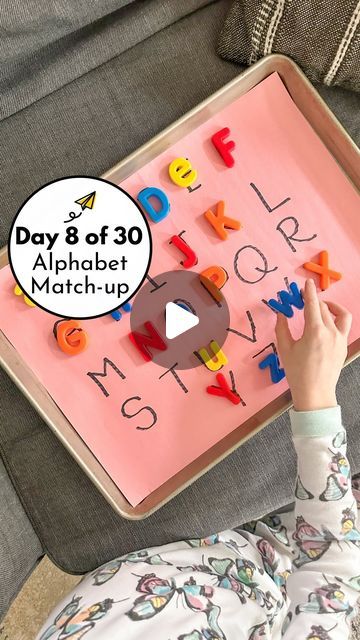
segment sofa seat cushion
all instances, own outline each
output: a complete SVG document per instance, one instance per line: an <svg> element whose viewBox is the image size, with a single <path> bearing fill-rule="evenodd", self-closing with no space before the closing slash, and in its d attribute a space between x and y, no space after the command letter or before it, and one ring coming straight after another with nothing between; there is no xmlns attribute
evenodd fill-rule
<svg viewBox="0 0 360 640"><path fill-rule="evenodd" d="M203 6L209 4L214 0L187 0L181 3L170 0L104 0L100 2L89 2L85 0L50 0L46 2L15 0L11 4L11 11L0 11L0 61L1 65L0 88L0 119L5 118L86 73ZM92 101L91 91L87 97Z"/></svg>
<svg viewBox="0 0 360 640"><path fill-rule="evenodd" d="M0 565L1 569L0 592L0 620L1 620L18 591L31 572L42 553L42 546L28 518L11 481L0 455Z"/></svg>

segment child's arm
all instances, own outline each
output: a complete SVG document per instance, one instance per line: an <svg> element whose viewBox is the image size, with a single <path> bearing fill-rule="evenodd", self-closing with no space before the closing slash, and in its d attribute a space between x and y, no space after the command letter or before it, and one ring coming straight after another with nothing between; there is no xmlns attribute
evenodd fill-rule
<svg viewBox="0 0 360 640"><path fill-rule="evenodd" d="M294 403L291 419L295 447L298 455L298 479L296 489L296 529L293 537L294 559L293 574L288 578L287 587L291 604L287 628L284 639L310 639L342 640L348 637L350 632L349 621L353 616L359 588L360 562L360 535L357 528L357 505L351 490L350 468L346 455L346 433L341 422L341 411L336 400L336 384L347 352L347 339L351 324L351 316L346 310L336 305L319 301L313 281L307 281L304 292L305 310L305 326L302 338L297 341L293 340L285 317L279 314L276 328L280 356L285 368Z"/></svg>

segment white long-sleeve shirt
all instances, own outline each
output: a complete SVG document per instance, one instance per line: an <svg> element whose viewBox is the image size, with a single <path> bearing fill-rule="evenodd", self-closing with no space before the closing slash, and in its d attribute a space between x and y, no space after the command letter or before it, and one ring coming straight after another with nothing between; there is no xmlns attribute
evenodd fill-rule
<svg viewBox="0 0 360 640"><path fill-rule="evenodd" d="M295 447L298 455L298 478L295 491L295 513L270 516L237 529L215 534L203 539L189 540L134 552L105 564L84 578L74 591L56 608L38 635L38 640L63 640L69 638L78 640L88 634L89 639L114 640L281 640L343 640L349 637L350 627L360 589L360 534L357 523L359 491L352 489L349 463L346 457L346 433L342 425L340 407L312 412L290 412Z"/></svg>

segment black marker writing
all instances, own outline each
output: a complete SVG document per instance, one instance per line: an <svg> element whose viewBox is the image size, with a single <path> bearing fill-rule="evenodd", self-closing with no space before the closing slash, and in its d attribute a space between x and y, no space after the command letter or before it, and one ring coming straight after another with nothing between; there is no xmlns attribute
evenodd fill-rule
<svg viewBox="0 0 360 640"><path fill-rule="evenodd" d="M245 402L238 392L236 388L235 379L235 377L232 371L230 369L229 374L231 382L231 388L232 392L236 394L239 398L240 396L240 403L243 405L241 406L246 406L246 404Z"/></svg>
<svg viewBox="0 0 360 640"><path fill-rule="evenodd" d="M239 249L236 253L234 259L234 271L237 276L242 282L250 284L254 284L259 282L269 273L273 272L279 268L277 266L273 268L269 268L267 259L263 253L256 247L252 245L246 245ZM263 268L255 266L254 269L262 274L260 277L255 280L249 280L243 275L240 272L238 263L240 255L246 250L250 250L255 252L261 259L263 264Z"/></svg>
<svg viewBox="0 0 360 640"><path fill-rule="evenodd" d="M200 188L202 185L200 184L195 187L189 186L188 185L187 189L189 193L193 192Z"/></svg>
<svg viewBox="0 0 360 640"><path fill-rule="evenodd" d="M148 275L147 274L146 279L155 287L149 292L154 292L162 287L168 283L164 282L161 284L160 285L153 279Z"/></svg>
<svg viewBox="0 0 360 640"><path fill-rule="evenodd" d="M184 393L188 393L188 389L186 387L175 370L175 368L178 364L177 362L173 365L159 377L159 380L164 377L167 373L171 372L171 373L175 379L178 384L184 392Z"/></svg>
<svg viewBox="0 0 360 640"><path fill-rule="evenodd" d="M261 354L266 350L270 348L272 349L273 353L275 353L276 356L278 356L277 349L275 343L272 342L267 345L260 351L255 354L252 358L255 358Z"/></svg>
<svg viewBox="0 0 360 640"><path fill-rule="evenodd" d="M256 331L256 326L251 313L248 309L246 313L250 326L252 334L253 335L249 336L234 329L229 327L226 331L231 332L253 343L257 342Z"/></svg>
<svg viewBox="0 0 360 640"><path fill-rule="evenodd" d="M121 379L126 379L125 375L109 358L105 357L103 360L103 372L88 372L87 374L98 386L101 390L105 397L109 397L110 394L102 383L98 378L102 378L107 377L108 373L107 368L109 366L119 375Z"/></svg>
<svg viewBox="0 0 360 640"><path fill-rule="evenodd" d="M296 252L296 249L291 240L294 242L303 242L310 241L317 237L317 234L313 234L312 236L304 238L296 238L297 233L299 228L299 223L297 219L293 216L288 216L279 222L276 228L282 235L290 248L294 252ZM293 229L290 234L286 233L282 227L283 223L285 223L290 220L293 222Z"/></svg>
<svg viewBox="0 0 360 640"><path fill-rule="evenodd" d="M178 298L173 300L174 304L178 304L180 307L183 303L184 306L188 307L193 314L197 316L196 311L194 307L190 302L186 300L181 298Z"/></svg>
<svg viewBox="0 0 360 640"><path fill-rule="evenodd" d="M271 213L285 204L289 201L290 201L290 197L286 198L274 207L270 207L270 206L260 191L256 186L254 183L250 183L250 185L254 190L262 203L265 207L269 213Z"/></svg>
<svg viewBox="0 0 360 640"><path fill-rule="evenodd" d="M127 413L125 410L126 405L131 401L135 400L137 401L141 401L141 397L137 396L134 396L129 398L124 401L121 407L121 414L125 417L130 419L138 415L143 411L147 411L151 414L153 421L149 426L137 426L136 429L141 430L148 430L152 428L156 424L157 420L157 415L153 408L149 406L145 406L140 408L139 410L134 413Z"/></svg>

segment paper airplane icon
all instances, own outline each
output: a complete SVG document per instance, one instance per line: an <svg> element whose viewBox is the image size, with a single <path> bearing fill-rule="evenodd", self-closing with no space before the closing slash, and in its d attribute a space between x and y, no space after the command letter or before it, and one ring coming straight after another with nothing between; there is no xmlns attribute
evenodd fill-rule
<svg viewBox="0 0 360 640"><path fill-rule="evenodd" d="M199 318L191 312L184 309L184 308L173 302L169 302L166 304L165 315L166 337L168 340L173 339L189 330L199 324Z"/></svg>
<svg viewBox="0 0 360 640"><path fill-rule="evenodd" d="M84 208L92 209L94 205L96 193L95 191L91 193L86 195L75 201L77 204L81 205L82 210L86 209Z"/></svg>

